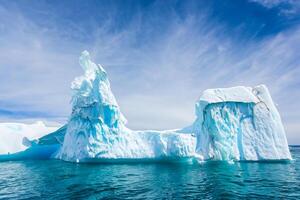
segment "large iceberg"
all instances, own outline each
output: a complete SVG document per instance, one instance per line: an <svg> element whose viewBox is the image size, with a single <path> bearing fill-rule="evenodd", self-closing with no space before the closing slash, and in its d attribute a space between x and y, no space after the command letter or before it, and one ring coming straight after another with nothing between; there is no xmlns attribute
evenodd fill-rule
<svg viewBox="0 0 300 200"><path fill-rule="evenodd" d="M84 51L79 60L80 64L85 72L83 76L76 78L72 85L73 92L72 104L73 108L62 147L56 157L63 160L81 162L128 159L162 159L185 158L196 158L202 160L268 160L291 159L283 126L278 112L273 103L267 88L263 84L254 88L238 87L206 90L196 104L196 119L193 125L181 130L157 131L134 131L127 128L125 118L122 113L111 90L107 74L101 65L97 65L92 62L88 52Z"/></svg>
<svg viewBox="0 0 300 200"><path fill-rule="evenodd" d="M91 61L89 53L85 50L80 57L79 62L84 71L84 75L76 78L72 83L72 111L67 124L56 131L37 139L22 137L22 148L13 151L9 150L12 154L7 154L8 150L2 151L5 155L0 155L0 160L6 160L30 158L42 158L46 159L53 158L74 162L88 162L155 161L159 160L170 161L180 161L195 160L199 161L214 160L237 161L280 160L290 160L291 156L280 116L265 85L260 85L253 88L240 86L229 88L209 89L204 91L196 105L196 119L193 124L182 129L159 131L153 131L149 130L141 131L132 130L126 127L126 121L111 90L107 74L101 65L97 65ZM24 150L25 146L30 147L24 151L13 153L20 150ZM3 143L0 149L6 148ZM10 140L9 137L2 141Z"/></svg>

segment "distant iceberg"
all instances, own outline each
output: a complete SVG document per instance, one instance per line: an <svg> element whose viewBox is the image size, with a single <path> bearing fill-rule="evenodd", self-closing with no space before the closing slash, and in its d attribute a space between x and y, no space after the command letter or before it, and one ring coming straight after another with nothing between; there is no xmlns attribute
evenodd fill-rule
<svg viewBox="0 0 300 200"><path fill-rule="evenodd" d="M73 91L72 102L72 112L67 124L58 130L33 141L25 138L24 142L30 147L26 150L5 158L12 159L16 154L18 159L34 157L53 158L74 162L89 162L152 161L156 160L179 161L193 160L200 161L213 160L236 161L283 160L290 160L291 158L283 126L278 112L273 102L266 86L262 85L253 88L241 86L230 88L211 89L204 91L196 105L196 121L191 125L182 129L159 131L135 131L126 127L126 121L111 90L107 74L101 65L97 65L91 61L89 53L85 50L80 57L79 62L84 71L84 75L76 78L72 83L71 87Z"/></svg>
<svg viewBox="0 0 300 200"><path fill-rule="evenodd" d="M28 159L37 158L41 158L40 153L42 153L39 147L37 152L36 150L34 156L32 153L32 147L37 145L39 138L52 132L58 129L56 127L52 127L46 126L43 122L39 121L33 124L15 123L0 123L0 161L5 160ZM30 151L30 154L27 153Z"/></svg>

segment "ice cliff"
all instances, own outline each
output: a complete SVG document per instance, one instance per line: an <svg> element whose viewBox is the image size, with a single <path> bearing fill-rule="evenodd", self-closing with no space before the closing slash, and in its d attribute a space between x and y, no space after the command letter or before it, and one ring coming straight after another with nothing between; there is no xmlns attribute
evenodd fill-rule
<svg viewBox="0 0 300 200"><path fill-rule="evenodd" d="M194 160L200 161L213 160L240 161L277 160L287 160L291 158L283 126L278 112L266 86L262 85L253 88L240 86L231 88L207 89L196 104L196 119L193 124L183 129L162 131L135 131L126 127L126 120L122 113L112 92L107 74L101 65L97 65L91 61L89 53L85 50L80 57L79 62L84 71L84 75L76 78L72 83L72 112L66 125L54 132L32 141L36 137L24 138L23 134L17 140L19 145L22 137L22 146L7 148L5 143L1 143L0 153L7 155L0 155L0 160L6 160L30 158L55 158L73 162L105 162L134 161L173 160L177 161ZM17 141L12 139L14 134L18 135L17 131L1 141ZM15 154L7 154L7 152L15 152L22 151ZM29 147L26 151L24 145ZM28 132L24 128L23 132Z"/></svg>

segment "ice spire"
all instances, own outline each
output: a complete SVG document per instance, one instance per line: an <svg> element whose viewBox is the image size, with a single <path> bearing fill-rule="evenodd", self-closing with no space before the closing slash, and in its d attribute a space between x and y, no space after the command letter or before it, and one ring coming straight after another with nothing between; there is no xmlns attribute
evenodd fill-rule
<svg viewBox="0 0 300 200"><path fill-rule="evenodd" d="M79 159L85 157L90 157L90 149L96 145L100 145L105 143L104 141L109 134L119 134L121 129L123 128L126 121L121 112L114 96L111 90L109 81L105 70L99 65L97 65L91 61L88 51L83 51L79 59L79 62L86 75L75 78L71 87L73 91L72 102L72 113L69 120L67 131L64 142L58 157L64 158L68 158L67 160Z"/></svg>

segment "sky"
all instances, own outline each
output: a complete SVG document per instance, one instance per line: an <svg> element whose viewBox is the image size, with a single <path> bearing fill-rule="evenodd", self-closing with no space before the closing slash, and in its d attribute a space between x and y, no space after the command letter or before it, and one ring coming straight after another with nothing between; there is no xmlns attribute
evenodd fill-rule
<svg viewBox="0 0 300 200"><path fill-rule="evenodd" d="M83 50L88 50L93 60L103 66L108 73L112 89L123 113L128 121L128 127L134 129L167 129L180 128L191 124L195 119L194 109L195 103L205 89L240 85L253 86L263 83L267 85L281 115L287 134L289 144L300 144L300 90L300 0L222 0L156 1L144 0L62 1L55 0L47 1L14 1L0 0L0 122L28 122L42 120L50 125L66 123L71 112L71 91L70 86L72 79L84 73L78 63L78 57Z"/></svg>

